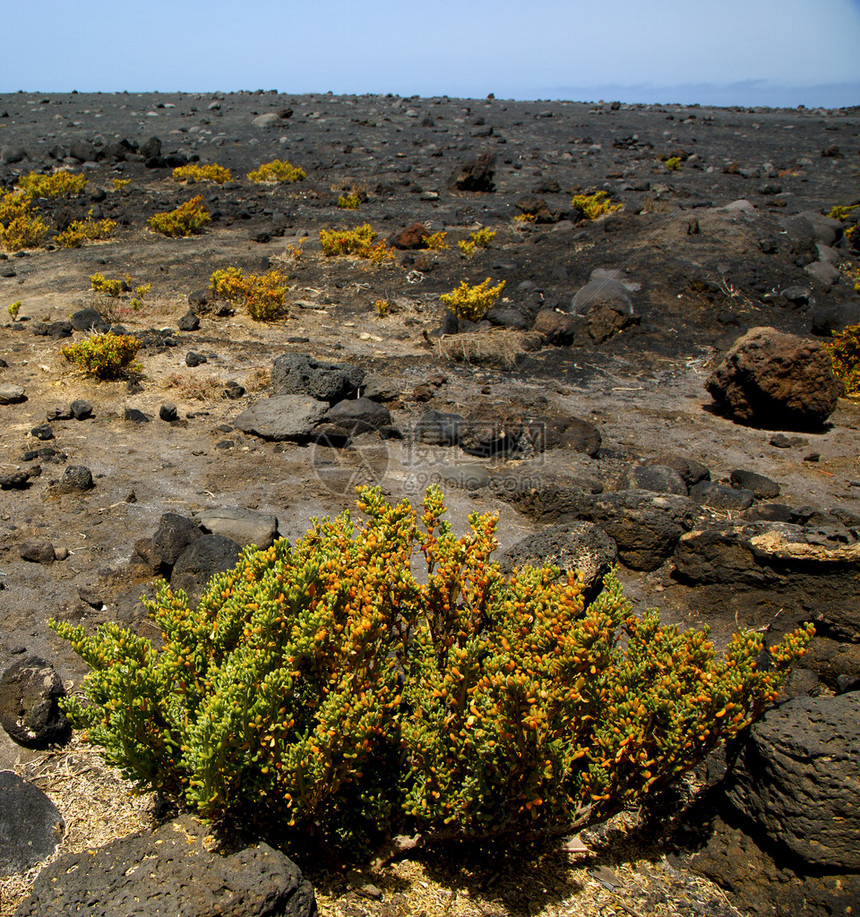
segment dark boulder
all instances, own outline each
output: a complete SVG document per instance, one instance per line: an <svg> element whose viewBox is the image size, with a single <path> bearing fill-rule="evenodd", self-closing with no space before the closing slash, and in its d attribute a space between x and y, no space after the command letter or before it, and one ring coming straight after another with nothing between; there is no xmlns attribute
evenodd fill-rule
<svg viewBox="0 0 860 917"><path fill-rule="evenodd" d="M104 320L100 313L94 308L88 307L75 311L69 319L74 330L82 332L88 332L93 331L99 333L107 332L110 328L110 324Z"/></svg>
<svg viewBox="0 0 860 917"><path fill-rule="evenodd" d="M99 156L99 151L93 143L80 139L71 140L69 147L69 153L70 157L77 160L82 163L87 162L96 162Z"/></svg>
<svg viewBox="0 0 860 917"><path fill-rule="evenodd" d="M857 800L860 783L860 693L854 692L834 697L797 697L768 712L752 729L732 772L726 798L735 809L765 832L776 846L785 848L809 865L860 870L860 805Z"/></svg>
<svg viewBox="0 0 860 917"><path fill-rule="evenodd" d="M271 376L272 391L274 395L306 395L320 401L326 401L332 404L355 395L364 378L364 370L360 367L348 364L340 365L322 363L306 354L290 354L282 354L274 360Z"/></svg>
<svg viewBox="0 0 860 917"><path fill-rule="evenodd" d="M71 402L70 409L73 416L76 420L85 420L90 418L94 412L94 408L91 403L83 399L77 399Z"/></svg>
<svg viewBox="0 0 860 917"><path fill-rule="evenodd" d="M151 833L140 833L116 840L98 850L63 855L39 874L29 898L15 911L15 917L76 914L88 917L163 917L168 914L189 917L314 917L317 912L313 889L295 864L284 855L263 843L225 855L213 851L213 839L203 825L190 816L183 816Z"/></svg>
<svg viewBox="0 0 860 917"><path fill-rule="evenodd" d="M577 322L575 318L568 314L552 309L541 309L535 318L532 330L540 334L544 343L555 346L567 346L573 343L576 334Z"/></svg>
<svg viewBox="0 0 860 917"><path fill-rule="evenodd" d="M10 771L4 770L0 772L0 876L22 873L53 853L63 836L64 824L61 814L53 803L39 788Z"/></svg>
<svg viewBox="0 0 860 917"><path fill-rule="evenodd" d="M213 534L204 534L183 551L174 565L170 581L172 589L182 589L188 596L191 604L196 604L213 575L232 569L238 561L242 549L235 541L224 536Z"/></svg>
<svg viewBox="0 0 860 917"><path fill-rule="evenodd" d="M562 416L542 421L545 434L545 444L547 449L561 448L569 449L596 459L599 455L602 443L602 438L600 432L596 426L588 421L574 416Z"/></svg>
<svg viewBox="0 0 860 917"><path fill-rule="evenodd" d="M19 547L19 556L25 561L47 565L53 564L56 559L56 552L54 546L51 542L43 541L25 541Z"/></svg>
<svg viewBox="0 0 860 917"><path fill-rule="evenodd" d="M617 544L622 563L632 569L648 571L656 569L672 556L681 536L692 527L696 515L694 503L685 497L671 494L656 494L641 490L628 490L602 494L583 510L582 517L600 526Z"/></svg>
<svg viewBox="0 0 860 917"><path fill-rule="evenodd" d="M791 523L771 522L726 523L695 527L680 538L675 556L676 576L684 582L695 585L729 584L733 587L764 587L781 592L780 600L788 608L817 608L820 613L839 614L846 620L844 610L857 607L860 600L860 543L850 541L849 533L834 532L831 538L815 530ZM860 629L860 615L855 615L856 623Z"/></svg>
<svg viewBox="0 0 860 917"><path fill-rule="evenodd" d="M685 483L689 487L702 481L710 479L710 470L700 461L676 454L663 454L646 460L643 464L652 464L665 466L675 470L681 477Z"/></svg>
<svg viewBox="0 0 860 917"><path fill-rule="evenodd" d="M316 431L316 436L323 440L347 439L358 434L376 431L391 424L391 416L388 408L368 398L340 401L331 408L320 422Z"/></svg>
<svg viewBox="0 0 860 917"><path fill-rule="evenodd" d="M200 326L200 319L190 308L185 314L178 319L177 326L180 331L191 332L198 330Z"/></svg>
<svg viewBox="0 0 860 917"><path fill-rule="evenodd" d="M705 876L727 891L733 907L756 917L830 917L853 914L860 899L860 872L822 868L795 870L796 860L789 861L763 837L755 839L735 824L728 824L719 817L713 823L713 833L706 846L684 861L694 871Z"/></svg>
<svg viewBox="0 0 860 917"><path fill-rule="evenodd" d="M730 478L731 486L737 489L751 491L756 500L770 500L778 497L781 491L780 485L763 475L749 470L738 469L731 471Z"/></svg>
<svg viewBox="0 0 860 917"><path fill-rule="evenodd" d="M450 178L449 185L453 190L471 192L491 192L495 190L494 177L496 156L486 152L479 154L476 158L465 163L453 171Z"/></svg>
<svg viewBox="0 0 860 917"><path fill-rule="evenodd" d="M610 537L599 527L590 523L576 521L551 527L518 542L497 556L502 572L511 573L515 568L527 565L537 567L548 565L557 566L563 575L574 572L581 573L587 601L599 592L605 575L618 558L617 547Z"/></svg>
<svg viewBox="0 0 860 917"><path fill-rule="evenodd" d="M543 522L577 521L585 518L596 498L603 488L599 475L597 463L583 455L559 450L502 470L492 477L490 487L495 495L530 517Z"/></svg>
<svg viewBox="0 0 860 917"><path fill-rule="evenodd" d="M689 489L689 496L698 503L711 509L726 511L744 511L752 505L754 498L753 490L742 489L717 482L706 480L698 483Z"/></svg>
<svg viewBox="0 0 860 917"><path fill-rule="evenodd" d="M534 195L528 195L516 201L516 207L523 214L534 218L534 222L541 224L546 224L557 223L561 218L561 214L556 212L551 209L545 199Z"/></svg>
<svg viewBox="0 0 860 917"><path fill-rule="evenodd" d="M308 396L294 395L277 395L257 402L241 413L234 422L236 429L253 434L270 441L284 441L305 442L312 438L317 425L327 413L327 403Z"/></svg>
<svg viewBox="0 0 860 917"><path fill-rule="evenodd" d="M59 706L59 700L66 694L62 681L50 663L36 656L28 656L11 665L0 678L0 723L9 736L20 745L35 748L43 748L49 745L68 741L71 735L71 726Z"/></svg>
<svg viewBox="0 0 860 917"><path fill-rule="evenodd" d="M135 550L138 556L154 571L168 572L176 562L180 555L203 534L198 524L191 519L175 513L167 513L161 516L158 528L152 538L142 539L136 543Z"/></svg>
<svg viewBox="0 0 860 917"><path fill-rule="evenodd" d="M814 305L812 317L812 334L828 339L834 334L842 331L849 326L860 323L860 300L854 300L838 302L830 301Z"/></svg>
<svg viewBox="0 0 860 917"><path fill-rule="evenodd" d="M629 467L622 476L620 482L621 488L687 496L688 492L687 485L680 473L675 469L665 465L653 463L652 464L636 465Z"/></svg>

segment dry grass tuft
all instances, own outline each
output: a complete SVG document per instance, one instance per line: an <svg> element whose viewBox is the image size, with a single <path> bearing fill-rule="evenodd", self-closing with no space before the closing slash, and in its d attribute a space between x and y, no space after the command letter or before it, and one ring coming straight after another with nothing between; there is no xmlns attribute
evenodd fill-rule
<svg viewBox="0 0 860 917"><path fill-rule="evenodd" d="M438 343L438 351L440 356L455 362L488 366L504 369L510 369L516 366L525 354L540 349L541 343L540 336L532 333L512 331L504 329L494 329L487 331L469 332L441 337Z"/></svg>

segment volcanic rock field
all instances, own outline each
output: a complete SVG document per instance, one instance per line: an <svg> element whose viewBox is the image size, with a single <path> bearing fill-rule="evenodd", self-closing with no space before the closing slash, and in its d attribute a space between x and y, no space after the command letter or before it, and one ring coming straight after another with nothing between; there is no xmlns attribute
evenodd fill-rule
<svg viewBox="0 0 860 917"><path fill-rule="evenodd" d="M565 913L596 913L616 895L626 913L846 914L860 902L860 406L838 394L826 364L793 389L790 409L777 397L744 413L721 388L719 367L739 339L760 328L790 384L834 333L860 320L860 115L857 110L792 110L324 95L292 96L260 91L233 94L0 94L0 194L29 173L64 169L89 179L81 193L33 202L49 231L42 246L0 254L0 672L32 656L48 661L70 693L80 686L85 665L45 623L50 616L91 627L112 619L153 637L141 600L161 575L198 596L208 574L232 564L243 545L301 536L311 519L354 507L356 484L378 484L390 498L419 500L428 484L441 483L456 531L472 512L497 512L501 562L543 561L584 570L595 590L612 562L636 611L658 606L666 622L710 628L718 646L740 627L763 631L768 642L810 620L817 634L783 689L781 705L743 747L697 775L710 790L665 849L663 893L642 897L587 878ZM141 340L137 370L114 382L87 378L61 352L94 329L123 331ZM262 322L214 293L209 278L230 266L255 275L279 269L288 288L282 313ZM382 260L324 254L319 232L367 224L392 248ZM454 320L439 296L487 280L505 287L483 321ZM149 219L198 196L212 219L191 236L171 239L150 229ZM108 238L64 249L56 235L87 216L117 224ZM0 731L0 769L22 772L44 752L19 744ZM278 158L305 171L297 182L252 182L247 173ZM227 183L176 181L173 168L216 163L232 172ZM330 901L323 913L411 914L407 903L385 909L365 896L358 911ZM609 211L590 220L573 199L602 192ZM95 274L126 281L118 297L92 289ZM725 892L683 901L704 874ZM469 254L459 244L484 228L492 237ZM182 550L206 534L208 550L180 560ZM510 914L538 906L517 901ZM436 233L447 247L426 247ZM351 194L358 209L338 205Z"/></svg>

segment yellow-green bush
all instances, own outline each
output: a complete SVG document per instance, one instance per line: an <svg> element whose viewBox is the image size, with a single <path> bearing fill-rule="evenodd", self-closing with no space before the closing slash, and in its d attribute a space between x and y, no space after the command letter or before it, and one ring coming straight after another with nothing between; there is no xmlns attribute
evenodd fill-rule
<svg viewBox="0 0 860 917"><path fill-rule="evenodd" d="M393 260L395 253L384 241L376 241L378 235L369 224L363 224L353 230L320 230L320 240L323 251L326 256L356 255L361 258L377 262Z"/></svg>
<svg viewBox="0 0 860 917"><path fill-rule="evenodd" d="M22 304L21 299L12 303L7 306L7 311L9 315L13 321L17 320Z"/></svg>
<svg viewBox="0 0 860 917"><path fill-rule="evenodd" d="M853 204L849 205L836 205L830 210L829 215L832 218L842 221L849 219L853 211L860 207L860 204Z"/></svg>
<svg viewBox="0 0 860 917"><path fill-rule="evenodd" d="M448 246L446 241L447 231L438 231L425 237L425 244L429 250L440 251L447 250Z"/></svg>
<svg viewBox="0 0 860 917"><path fill-rule="evenodd" d="M250 274L246 276L241 269L234 267L214 271L210 279L210 287L220 297L230 302L238 304L245 308L253 319L260 321L273 321L283 313L288 288L286 284L287 278L280 270L271 270L262 275Z"/></svg>
<svg viewBox="0 0 860 917"><path fill-rule="evenodd" d="M171 237L186 237L201 231L202 226L211 221L211 216L200 194L190 200L180 205L172 211L158 213L149 219L148 224L153 231Z"/></svg>
<svg viewBox="0 0 860 917"><path fill-rule="evenodd" d="M91 287L93 291L103 293L111 297L119 297L124 290L124 281L119 279L108 279L100 272L90 276Z"/></svg>
<svg viewBox="0 0 860 917"><path fill-rule="evenodd" d="M450 293L441 295L440 300L448 306L457 318L465 318L471 321L480 321L498 300L507 282L503 281L494 287L490 286L491 278L487 278L481 284L471 285L466 281L462 281L460 286Z"/></svg>
<svg viewBox="0 0 860 917"><path fill-rule="evenodd" d="M349 193L340 196L337 201L337 206L342 209L352 211L357 210L361 204L361 197L356 193Z"/></svg>
<svg viewBox="0 0 860 917"><path fill-rule="evenodd" d="M673 156L665 159L665 167L670 171L680 171L682 167L682 162L681 157L677 156Z"/></svg>
<svg viewBox="0 0 860 917"><path fill-rule="evenodd" d="M581 212L584 218L591 220L595 220L602 216L616 212L622 209L623 204L612 204L606 191L597 191L589 195L585 194L576 194L571 201L571 206Z"/></svg>
<svg viewBox="0 0 860 917"><path fill-rule="evenodd" d="M490 244L496 235L496 231L490 230L486 228L482 228L470 234L469 239L459 241L458 246L464 254L468 256L473 255L477 248L488 248Z"/></svg>
<svg viewBox="0 0 860 917"><path fill-rule="evenodd" d="M191 164L174 168L172 174L173 181L194 183L200 181L208 181L221 184L231 181L231 173L229 169L216 164Z"/></svg>
<svg viewBox="0 0 860 917"><path fill-rule="evenodd" d="M116 227L116 223L110 219L94 220L91 211L85 220L73 220L66 229L57 235L56 241L62 248L77 248L86 241L96 241L108 239Z"/></svg>
<svg viewBox="0 0 860 917"><path fill-rule="evenodd" d="M127 371L140 369L134 360L142 345L140 340L130 335L119 335L108 332L101 334L93 334L72 345L63 347L61 352L68 361L74 363L84 372L101 380L119 379Z"/></svg>
<svg viewBox="0 0 860 917"><path fill-rule="evenodd" d="M834 333L833 339L824 345L831 355L834 372L843 383L846 396L854 398L860 397L860 323L848 327L838 333Z"/></svg>
<svg viewBox="0 0 860 917"><path fill-rule="evenodd" d="M31 205L29 198L23 192L8 192L0 196L0 244L9 251L16 251L40 246L48 234L48 228L37 212Z"/></svg>
<svg viewBox="0 0 860 917"><path fill-rule="evenodd" d="M578 578L560 578L556 568L522 568L507 579L490 559L495 546L495 517L472 515L468 533L457 538L445 522L441 492L431 488L419 514L406 501L391 507L378 490L362 490L359 505L368 518L357 525L348 514L318 522L293 546L281 539L267 550L245 549L235 569L214 577L195 611L184 594L163 585L145 606L162 635L156 644L109 621L94 636L65 621L50 624L92 668L83 682L86 702L70 696L64 705L75 726L130 778L214 819L276 831L288 826L346 844L390 833L421 831L428 837L553 829L602 819L666 786L751 722L772 701L788 663L802 652L812 628L795 632L769 651L774 667L756 668L763 636L742 632L719 659L705 632L661 626L656 612L636 619L612 576L600 597L585 608ZM413 577L413 560L426 560L426 577Z"/></svg>
<svg viewBox="0 0 860 917"><path fill-rule="evenodd" d="M281 182L294 183L306 179L306 173L302 168L291 165L288 161L275 160L262 164L258 169L248 173L247 177L250 181L258 183L263 182Z"/></svg>
<svg viewBox="0 0 860 917"><path fill-rule="evenodd" d="M48 175L35 172L31 172L19 178L17 182L18 186L27 198L54 198L79 194L89 182L83 175L70 173L62 170Z"/></svg>

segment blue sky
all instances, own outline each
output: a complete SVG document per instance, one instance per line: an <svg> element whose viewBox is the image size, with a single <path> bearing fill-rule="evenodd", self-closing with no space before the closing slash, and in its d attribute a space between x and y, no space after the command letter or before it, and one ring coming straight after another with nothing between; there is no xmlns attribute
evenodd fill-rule
<svg viewBox="0 0 860 917"><path fill-rule="evenodd" d="M141 3L51 0L32 5L5 0L2 19L5 37L0 63L0 91L192 91L274 89L284 92L383 93L483 97L492 91L498 98L697 102L714 104L840 106L860 103L860 0L692 0L529 0L389 2L259 0L243 4L221 0L151 0Z"/></svg>

